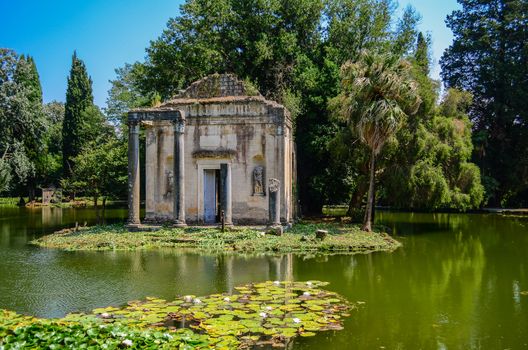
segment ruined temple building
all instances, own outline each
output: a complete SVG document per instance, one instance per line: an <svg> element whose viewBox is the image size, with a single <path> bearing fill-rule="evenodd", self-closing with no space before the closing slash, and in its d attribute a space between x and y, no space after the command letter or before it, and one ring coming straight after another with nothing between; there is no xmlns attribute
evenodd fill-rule
<svg viewBox="0 0 528 350"><path fill-rule="evenodd" d="M132 228L143 223L172 223L176 225L197 224L214 224L224 220L225 224L268 224L275 225L291 223L296 215L296 197L294 192L296 175L296 161L290 114L285 107L275 102L267 100L233 75L227 74L214 74L195 82L172 99L156 107L136 109L129 112L129 224ZM145 217L140 220L140 179L139 134L140 128L144 128L146 141L145 170Z"/></svg>

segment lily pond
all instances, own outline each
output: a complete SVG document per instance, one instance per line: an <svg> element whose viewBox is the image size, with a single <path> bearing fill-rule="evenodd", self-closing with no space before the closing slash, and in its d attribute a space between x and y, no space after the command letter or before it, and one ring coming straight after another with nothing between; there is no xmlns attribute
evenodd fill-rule
<svg viewBox="0 0 528 350"><path fill-rule="evenodd" d="M204 255L169 250L84 252L69 252L39 248L29 245L29 241L75 223L94 222L95 215L92 209L71 209L49 208L31 209L0 206L0 308L14 311L0 313L0 317L19 323L35 321L26 315L42 318L63 318L67 313L83 312L87 315L72 314L65 320L89 322L95 322L98 336L126 333L133 343L138 332L120 328L119 322L125 320L140 326L156 324L178 329L174 334L192 344L211 342L203 336L206 327L213 338L222 333L229 334L242 325L253 329L245 339L225 337L221 339L251 346L260 342L266 346L275 345L265 330L276 328L288 338L287 347L293 349L528 349L528 219L488 214L430 214L377 212L376 221L391 228L393 234L404 246L393 252L364 255L300 256L291 254L272 256ZM154 342L143 346L171 345L172 336L152 331L148 338ZM122 221L126 216L126 209L108 209L108 221ZM44 322L32 331L39 334L53 326ZM80 330L71 325L71 335Z"/></svg>

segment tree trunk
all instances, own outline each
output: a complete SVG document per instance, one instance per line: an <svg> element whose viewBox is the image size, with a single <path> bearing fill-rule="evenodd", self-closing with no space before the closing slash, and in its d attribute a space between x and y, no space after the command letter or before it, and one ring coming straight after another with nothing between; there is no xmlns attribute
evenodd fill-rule
<svg viewBox="0 0 528 350"><path fill-rule="evenodd" d="M347 216L352 217L354 208L360 208L362 200L368 188L368 182L366 181L361 181L352 195L348 205Z"/></svg>
<svg viewBox="0 0 528 350"><path fill-rule="evenodd" d="M373 149L371 154L370 175L370 181L369 188L368 197L365 214L364 223L362 230L368 232L372 232L372 210L374 199L374 193L375 171L375 154Z"/></svg>
<svg viewBox="0 0 528 350"><path fill-rule="evenodd" d="M374 223L375 223L376 211L375 197L375 193L374 191L372 200L371 217L371 222Z"/></svg>
<svg viewBox="0 0 528 350"><path fill-rule="evenodd" d="M105 222L105 217L106 203L107 197L105 196L103 196L102 203L102 223L104 226Z"/></svg>
<svg viewBox="0 0 528 350"><path fill-rule="evenodd" d="M100 224L100 220L98 204L98 198L95 194L94 196L94 205L96 216L96 225L98 225Z"/></svg>
<svg viewBox="0 0 528 350"><path fill-rule="evenodd" d="M33 181L29 181L28 189L28 193L29 197L28 201L31 202L35 201L35 191L36 193L35 187L36 187Z"/></svg>

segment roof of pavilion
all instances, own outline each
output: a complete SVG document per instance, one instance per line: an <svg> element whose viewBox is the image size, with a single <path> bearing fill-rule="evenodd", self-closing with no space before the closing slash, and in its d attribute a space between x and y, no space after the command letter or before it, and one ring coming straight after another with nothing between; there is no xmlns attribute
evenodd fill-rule
<svg viewBox="0 0 528 350"><path fill-rule="evenodd" d="M157 112L172 111L183 105L196 104L232 103L235 102L260 102L275 108L286 108L275 101L266 100L259 91L246 82L239 80L234 74L212 74L194 82L184 90L181 90L177 95L155 107L139 108L131 110L130 112Z"/></svg>

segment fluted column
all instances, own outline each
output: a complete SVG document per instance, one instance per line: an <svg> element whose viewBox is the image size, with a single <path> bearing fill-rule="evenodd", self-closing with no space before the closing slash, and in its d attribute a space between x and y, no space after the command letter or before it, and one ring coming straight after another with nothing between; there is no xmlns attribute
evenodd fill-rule
<svg viewBox="0 0 528 350"><path fill-rule="evenodd" d="M175 226L186 226L185 213L185 183L184 148L185 117L179 112L177 116L173 121L174 133L174 151L173 170L174 176L173 187L173 197L174 201L173 206L173 217Z"/></svg>
<svg viewBox="0 0 528 350"><path fill-rule="evenodd" d="M128 121L129 130L128 141L128 225L140 225L140 175L139 152L139 120Z"/></svg>

